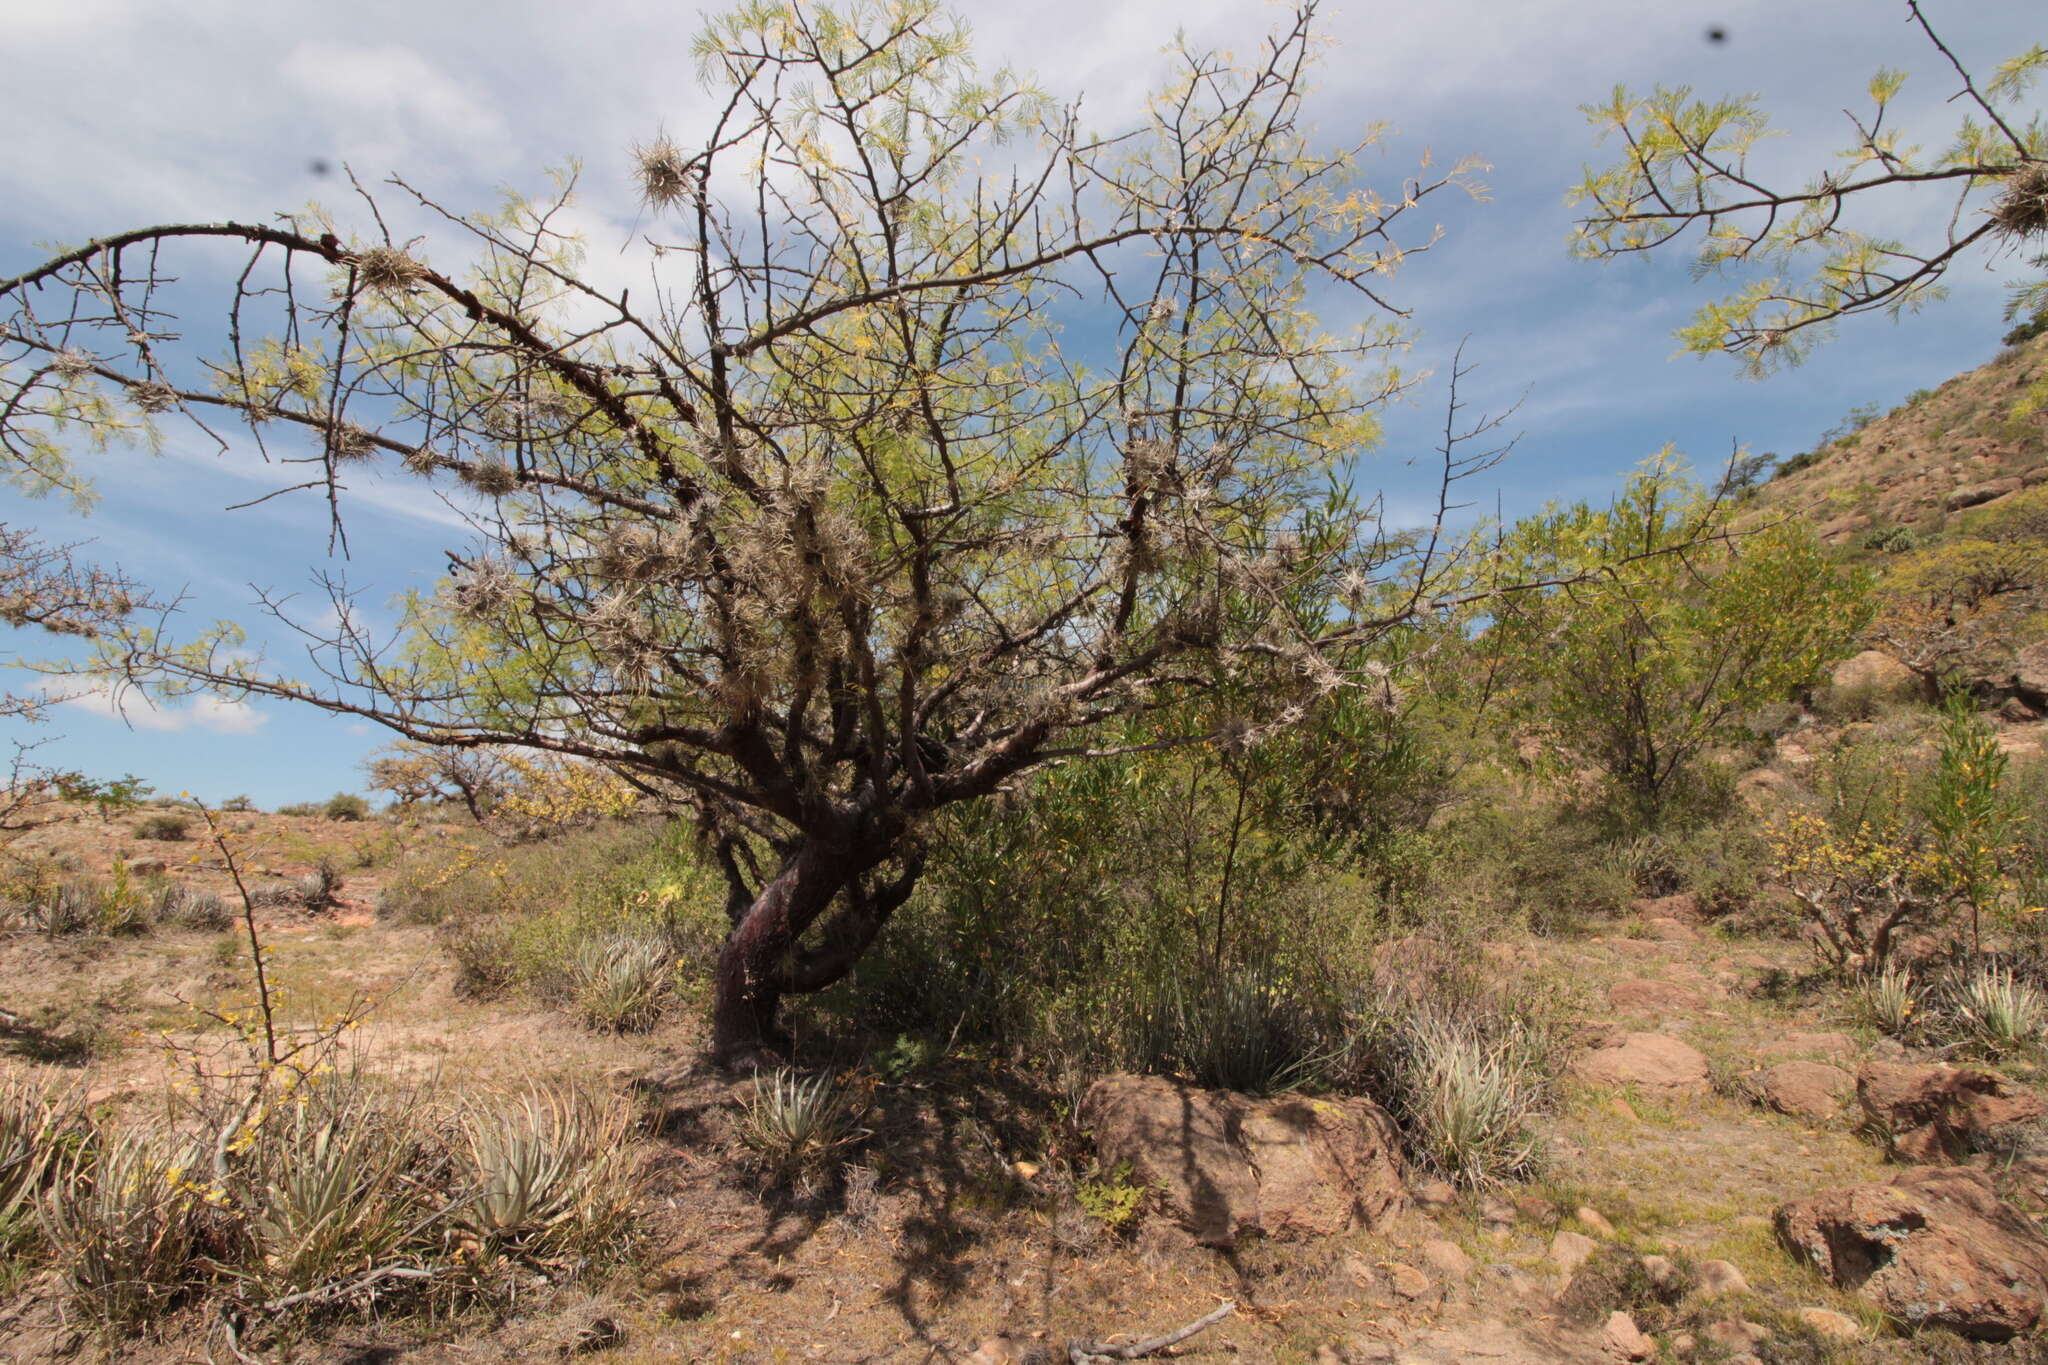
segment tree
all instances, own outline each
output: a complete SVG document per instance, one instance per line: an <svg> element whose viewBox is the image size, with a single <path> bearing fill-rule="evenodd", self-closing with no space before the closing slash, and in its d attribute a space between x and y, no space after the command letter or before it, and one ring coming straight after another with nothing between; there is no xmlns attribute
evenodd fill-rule
<svg viewBox="0 0 2048 1365"><path fill-rule="evenodd" d="M320 677L295 681L221 627L182 646L140 629L103 642L99 665L129 683L294 699L376 721L406 739L447 748L509 746L598 763L692 811L726 886L730 929L715 970L714 1053L734 1065L776 1052L778 1002L842 977L910 892L925 865L921 827L941 808L988 797L1042 766L1123 752L1112 721L1205 712L1186 701L1229 685L1247 709L1141 742L1258 744L1343 687L1360 649L1429 607L1454 562L1439 536L1380 538L1373 507L1349 495L1346 462L1375 439L1374 411L1408 382L1385 361L1400 332L1382 280L1436 235L1410 222L1470 167L1382 195L1357 179L1371 142L1319 153L1299 120L1315 5L1306 0L1246 67L1178 47L1171 79L1127 132L1100 136L1006 71L977 77L961 29L926 0L894 4L747 4L712 24L696 50L717 111L693 152L661 133L635 151L639 180L659 226L641 283L612 291L589 278L554 220L569 193L465 218L394 178L396 206L452 228L470 262L430 264L422 240L398 241L375 199L363 238L322 217L145 227L96 240L0 285L13 310L0 350L0 446L25 477L70 478L66 433L152 432L170 416L237 419L331 507L336 546L351 472L372 464L454 482L476 529L439 592L410 599L400 639L371 639L339 580L330 584L341 627L325 634L300 621ZM229 243L245 250L223 293L221 352L176 340L166 284L176 253ZM1341 331L1319 323L1311 298L1365 314Z"/></svg>
<svg viewBox="0 0 2048 1365"><path fill-rule="evenodd" d="M1668 449L1639 470L1609 507L1554 506L1517 524L1504 538L1503 571L1524 582L1559 585L1503 598L1484 642L1516 679L1507 705L1539 734L1554 754L1602 773L1631 824L1654 829L1670 811L1705 748L1732 737L1760 705L1785 698L1848 648L1868 618L1867 592L1860 576L1838 569L1808 527L1782 522L1736 532L1725 504L1684 479Z"/></svg>
<svg viewBox="0 0 2048 1365"><path fill-rule="evenodd" d="M1947 146L1930 158L1885 123L1907 74L1883 68L1869 84L1870 112L1850 117L1857 136L1834 169L1822 170L1798 188L1766 183L1749 165L1751 152L1774 130L1753 96L1698 101L1689 87L1658 88L1645 98L1619 86L1607 102L1583 107L1591 123L1624 144L1619 161L1602 171L1589 170L1572 197L1592 207L1578 225L1574 250L1593 259L1656 251L1697 233L1695 270L1705 276L1751 265L1764 268L1731 296L1703 308L1679 335L1689 350L1739 354L1753 375L1802 358L1837 319L1876 310L1898 316L1937 296L1941 279L1954 264L2006 248L2040 247L2048 237L2048 124L2017 109L2032 80L2048 65L2048 48L2036 45L2000 66L1982 88L1930 25L1916 0L1907 0L1910 19L1956 74L1966 114ZM1952 204L1934 235L1911 244L1852 225L1899 193L1952 195ZM2014 293L2009 318L2048 306L2048 275ZM1803 281L1787 274L1815 262Z"/></svg>
<svg viewBox="0 0 2048 1365"><path fill-rule="evenodd" d="M1934 545L1902 551L1883 577L1871 638L1939 690L1978 687L2012 672L2017 644L2039 637L2043 609L2048 606L2048 490L2035 488L2005 497L1990 506L1968 511L1951 537Z"/></svg>

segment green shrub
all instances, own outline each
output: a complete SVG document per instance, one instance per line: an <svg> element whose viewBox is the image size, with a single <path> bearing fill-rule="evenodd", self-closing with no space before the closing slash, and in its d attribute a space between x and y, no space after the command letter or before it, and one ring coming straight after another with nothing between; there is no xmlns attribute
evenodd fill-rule
<svg viewBox="0 0 2048 1365"><path fill-rule="evenodd" d="M266 1298L273 1300L343 1282L367 1269L409 1259L421 1249L421 1230L433 1222L435 1190L420 1177L433 1171L437 1161L422 1115L414 1105L379 1101L357 1075L306 1085L264 1125L248 1148L233 1183L248 1237L247 1278Z"/></svg>
<svg viewBox="0 0 2048 1365"><path fill-rule="evenodd" d="M190 837L190 822L188 816L172 812L161 812L144 817L134 828L134 834L138 839L154 841L184 841Z"/></svg>
<svg viewBox="0 0 2048 1365"><path fill-rule="evenodd" d="M1316 991L1313 983L1295 980L1269 963L1235 964L1162 974L1162 987L1132 1020L1128 1055L1139 1070L1188 1077L1201 1087L1264 1095L1324 1085L1338 1073L1347 1047L1335 1000Z"/></svg>
<svg viewBox="0 0 2048 1365"><path fill-rule="evenodd" d="M1533 1126L1544 1102L1545 1078L1527 1040L1517 1028L1488 1038L1479 1024L1428 1014L1415 1016L1406 1029L1408 1115L1414 1139L1445 1178L1473 1187L1526 1179L1537 1169L1541 1149Z"/></svg>
<svg viewBox="0 0 2048 1365"><path fill-rule="evenodd" d="M320 806L320 814L329 820L351 822L365 820L369 814L369 803L362 796L350 793L336 793Z"/></svg>
<svg viewBox="0 0 2048 1365"><path fill-rule="evenodd" d="M1889 963L1857 984L1851 998L1857 1018L1888 1037L1906 1039L1918 1031L1923 1021L1922 994L1909 968Z"/></svg>

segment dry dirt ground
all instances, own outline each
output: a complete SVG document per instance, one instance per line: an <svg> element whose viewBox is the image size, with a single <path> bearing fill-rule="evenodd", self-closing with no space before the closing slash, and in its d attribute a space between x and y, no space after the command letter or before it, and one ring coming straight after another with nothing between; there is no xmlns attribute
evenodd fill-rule
<svg viewBox="0 0 2048 1365"><path fill-rule="evenodd" d="M1788 988L1808 961L1798 944L1685 922L1622 925L1603 938L1498 943L1491 952L1505 989L1564 986L1594 1042L1618 1029L1666 1032L1706 1053L1715 1083L1703 1093L1673 1097L1569 1082L1547 1124L1552 1173L1538 1185L1417 1204L1373 1230L1313 1243L1255 1243L1230 1255L1200 1248L1159 1218L1112 1236L1075 1206L1070 1178L1087 1167L1059 1120L1072 1096L994 1063L954 1058L894 1084L872 1079L871 1139L851 1157L866 1174L804 1197L767 1193L735 1168L730 1123L743 1089L696 1069L697 1035L686 1021L635 1038L594 1034L555 1012L462 997L431 929L375 918L376 866L352 871L338 909L265 911L263 928L292 1008L319 1014L364 993L380 1000L363 1042L382 1061L462 1090L564 1076L628 1090L641 1097L646 1188L626 1269L567 1288L536 1284L506 1316L435 1323L403 1318L335 1323L272 1350L269 1359L356 1365L466 1365L579 1357L605 1361L892 1362L1064 1360L1066 1340L1162 1332L1232 1301L1236 1314L1176 1349L1190 1362L1602 1362L1606 1305L1561 1305L1553 1237L1574 1230L1637 1249L1733 1261L1751 1286L1665 1329L1747 1319L1769 1329L1763 1360L1928 1360L1930 1347L1889 1336L1865 1305L1827 1287L1774 1244L1768 1217L1782 1199L1886 1174L1880 1152L1842 1120L1813 1124L1763 1112L1743 1096L1737 1076L1760 1063L1810 1055L1846 1065L1891 1047L1827 1010L1834 1000ZM0 1038L0 1067L84 1079L94 1097L139 1123L161 1116L166 1070L160 1039L201 1033L193 1006L224 1003L241 991L234 934L164 929L129 939L51 939L20 929L0 939L4 1007L21 1021ZM101 1348L62 1323L48 1279L23 1284L0 1310L0 1360L94 1359ZM274 869L287 875L378 829L247 817L276 844L298 841ZM119 1359L166 1362L206 1358L197 1322L171 1322L159 1341L119 1349ZM1826 1345L1797 1325L1796 1309L1817 1306L1848 1314L1863 1339ZM1661 993L1613 986L1648 980L1685 986L1661 1009L1615 1005ZM204 860L173 864L172 878L219 880ZM1692 1359L1728 1358L1704 1341Z"/></svg>

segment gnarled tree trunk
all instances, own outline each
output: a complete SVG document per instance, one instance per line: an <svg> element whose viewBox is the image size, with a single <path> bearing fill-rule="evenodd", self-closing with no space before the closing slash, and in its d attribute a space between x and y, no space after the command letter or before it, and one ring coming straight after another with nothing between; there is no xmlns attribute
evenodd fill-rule
<svg viewBox="0 0 2048 1365"><path fill-rule="evenodd" d="M855 846L810 839L799 842L777 871L735 917L715 967L711 1059L724 1070L748 1070L785 1061L791 1041L778 1025L778 1011L784 995L821 991L844 977L914 887L923 865L922 852L894 846L888 839ZM871 878L875 868L892 859L902 864L899 876L878 884Z"/></svg>

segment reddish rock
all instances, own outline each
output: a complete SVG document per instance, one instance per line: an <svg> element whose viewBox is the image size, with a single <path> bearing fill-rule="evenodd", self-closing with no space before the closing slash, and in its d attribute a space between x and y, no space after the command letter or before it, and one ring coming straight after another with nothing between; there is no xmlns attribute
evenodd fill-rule
<svg viewBox="0 0 2048 1365"><path fill-rule="evenodd" d="M1880 700L1918 701L1927 699L1929 689L1924 679L1897 659L1881 651L1868 649L1837 665L1831 675L1832 687L1839 692L1859 693Z"/></svg>
<svg viewBox="0 0 2048 1365"><path fill-rule="evenodd" d="M1798 1057L1811 1055L1836 1058L1851 1058L1857 1051L1857 1042L1845 1033L1829 1031L1795 1033L1761 1043L1757 1049L1759 1055L1767 1057Z"/></svg>
<svg viewBox="0 0 2048 1365"><path fill-rule="evenodd" d="M1696 941L1700 935L1689 921L1669 916L1655 916L1644 921L1644 936L1653 941L1666 942L1685 942Z"/></svg>
<svg viewBox="0 0 2048 1365"><path fill-rule="evenodd" d="M1689 891L1665 896L1637 899L1630 902L1630 912L1641 919L1670 918L1684 920L1697 920L1702 916L1698 897Z"/></svg>
<svg viewBox="0 0 2048 1365"><path fill-rule="evenodd" d="M1938 1162L1960 1159L2011 1127L2037 1119L2048 1111L2040 1097L1997 1073L1986 1070L1937 1064L1901 1064L1870 1062L1861 1069L1856 1082L1857 1099L1874 1129L1884 1136L1893 1159L1914 1162Z"/></svg>
<svg viewBox="0 0 2048 1365"><path fill-rule="evenodd" d="M1611 1354L1628 1361L1649 1361L1657 1355L1657 1348L1655 1341L1642 1332L1627 1312L1617 1310L1609 1316L1603 1334L1603 1344Z"/></svg>
<svg viewBox="0 0 2048 1365"><path fill-rule="evenodd" d="M1622 1035L1618 1040L1579 1057L1573 1065L1573 1071L1581 1079L1595 1085L1618 1086L1633 1085L1645 1091L1665 1094L1698 1093L1708 1089L1708 1066L1704 1056L1684 1042L1664 1034L1637 1032Z"/></svg>
<svg viewBox="0 0 2048 1365"><path fill-rule="evenodd" d="M1744 1076L1744 1085L1760 1104L1785 1115L1821 1122L1839 1118L1856 1087L1856 1080L1845 1070L1828 1064L1808 1061L1787 1061Z"/></svg>
<svg viewBox="0 0 2048 1365"><path fill-rule="evenodd" d="M1397 1128L1383 1109L1365 1099L1284 1097L1259 1099L1229 1092L1208 1091L1166 1078L1120 1075L1096 1081L1084 1097L1081 1118L1093 1133L1104 1166L1128 1165L1134 1178L1158 1190L1170 1214L1204 1244L1230 1249L1245 1235L1261 1234L1283 1239L1335 1235L1373 1222L1405 1202Z"/></svg>
<svg viewBox="0 0 2048 1365"><path fill-rule="evenodd" d="M2018 651L2011 685L2018 700L2036 709L2048 709L2048 640L2032 642Z"/></svg>
<svg viewBox="0 0 2048 1365"><path fill-rule="evenodd" d="M1893 1183L1838 1188L1779 1207L1774 1222L1781 1242L1839 1287L1854 1290L1911 1328L1942 1327L1977 1340L2003 1341L2037 1326L2048 1301L2048 1243L2026 1217L1999 1199L1981 1172L1963 1168L1919 1167L1901 1173Z"/></svg>

